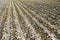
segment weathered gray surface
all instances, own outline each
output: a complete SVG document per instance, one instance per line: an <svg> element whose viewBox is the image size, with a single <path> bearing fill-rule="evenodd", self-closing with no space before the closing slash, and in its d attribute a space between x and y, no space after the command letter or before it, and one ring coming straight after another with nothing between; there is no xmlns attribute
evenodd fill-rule
<svg viewBox="0 0 60 40"><path fill-rule="evenodd" d="M49 0L50 1L46 0L0 0L0 40L60 40L60 7L59 3L60 1L56 0L51 0L53 1Z"/></svg>

